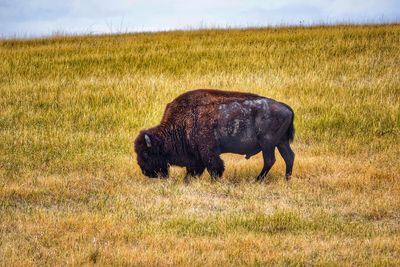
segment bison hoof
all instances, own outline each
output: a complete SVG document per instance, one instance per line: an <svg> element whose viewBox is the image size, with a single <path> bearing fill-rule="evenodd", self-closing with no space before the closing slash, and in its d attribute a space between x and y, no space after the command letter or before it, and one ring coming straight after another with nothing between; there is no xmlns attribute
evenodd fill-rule
<svg viewBox="0 0 400 267"><path fill-rule="evenodd" d="M266 176L257 176L256 180L258 183L262 183L264 181L265 177Z"/></svg>
<svg viewBox="0 0 400 267"><path fill-rule="evenodd" d="M217 182L219 180L219 176L211 176L211 182Z"/></svg>

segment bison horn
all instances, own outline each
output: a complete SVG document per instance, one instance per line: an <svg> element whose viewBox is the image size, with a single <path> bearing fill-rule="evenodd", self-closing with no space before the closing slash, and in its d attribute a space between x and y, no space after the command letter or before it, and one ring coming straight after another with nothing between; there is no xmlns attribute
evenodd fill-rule
<svg viewBox="0 0 400 267"><path fill-rule="evenodd" d="M146 133L144 137L145 137L146 144L149 149L151 146L151 142L150 138Z"/></svg>

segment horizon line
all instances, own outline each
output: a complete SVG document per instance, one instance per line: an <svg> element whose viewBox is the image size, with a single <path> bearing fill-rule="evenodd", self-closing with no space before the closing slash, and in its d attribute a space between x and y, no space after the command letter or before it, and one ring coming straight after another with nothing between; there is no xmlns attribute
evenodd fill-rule
<svg viewBox="0 0 400 267"><path fill-rule="evenodd" d="M62 30L56 30L50 33L38 34L32 34L30 35L26 33L19 34L17 33L8 35L0 36L0 41L24 41L56 38L61 37L86 37L125 35L148 34L152 34L174 32L189 32L209 30L245 30L258 29L303 28L326 27L349 26L381 26L400 25L400 18L392 19L383 22L381 17L380 19L370 19L363 21L359 21L355 22L350 20L343 20L332 22L327 21L319 22L310 22L300 21L297 23L285 23L285 22L273 24L253 25L250 24L246 25L219 25L211 23L207 25L203 23L199 25L189 25L181 27L170 27L149 29L125 30L120 29L114 30L110 27L110 32L94 31L70 32Z"/></svg>

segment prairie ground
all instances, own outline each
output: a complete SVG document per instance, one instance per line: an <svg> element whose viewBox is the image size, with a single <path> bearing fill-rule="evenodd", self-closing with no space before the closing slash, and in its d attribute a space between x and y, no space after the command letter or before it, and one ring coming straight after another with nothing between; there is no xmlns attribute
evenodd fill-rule
<svg viewBox="0 0 400 267"><path fill-rule="evenodd" d="M375 26L347 26L183 31L102 36L56 36L42 39L0 40L0 266L114 265L155 266L327 265L394 266L400 264L400 24ZM215 88L257 93L289 104L295 111L296 138L292 146L297 156L291 182L284 182L284 164L280 155L263 185L253 181L263 165L259 154L249 160L237 155L223 155L227 171L219 182L212 183L207 173L187 185L183 183L184 169L173 168L169 180L153 180L143 177L136 163L132 142L139 130L156 125L160 120L166 104L182 93L195 88Z"/></svg>

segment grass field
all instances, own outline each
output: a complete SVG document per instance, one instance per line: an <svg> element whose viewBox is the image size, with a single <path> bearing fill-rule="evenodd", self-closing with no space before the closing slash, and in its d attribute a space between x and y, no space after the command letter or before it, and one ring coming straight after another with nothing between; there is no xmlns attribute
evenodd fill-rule
<svg viewBox="0 0 400 267"><path fill-rule="evenodd" d="M376 26L349 26L184 31L106 36L78 36L23 40L1 40L0 48L0 266L48 266L97 264L104 265L165 266L327 265L392 266L400 264L400 24ZM293 179L287 184L284 180L284 164L280 155L263 185L253 181L263 165L260 154L249 160L237 155L223 155L227 171L219 182L211 183L208 173L186 186L183 181L184 169L173 168L169 180L153 180L143 177L135 161L132 142L140 129L154 126L160 121L165 105L181 93L194 88L217 88L253 92L285 102L295 109L296 136L293 145L296 156Z"/></svg>

